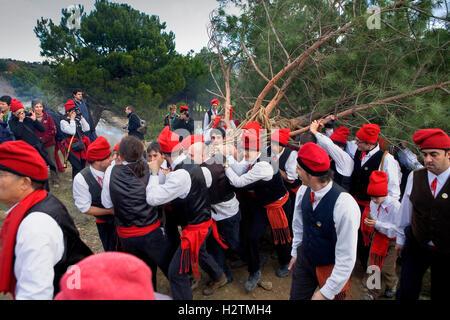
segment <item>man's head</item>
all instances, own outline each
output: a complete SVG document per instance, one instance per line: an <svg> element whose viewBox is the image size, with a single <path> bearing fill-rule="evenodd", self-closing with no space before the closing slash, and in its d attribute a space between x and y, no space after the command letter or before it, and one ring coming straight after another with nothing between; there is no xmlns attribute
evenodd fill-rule
<svg viewBox="0 0 450 320"><path fill-rule="evenodd" d="M21 140L3 142L0 146L0 202L10 206L18 202L31 193L36 190L45 188L45 184L48 178L48 169L45 162L36 149L27 143Z"/></svg>
<svg viewBox="0 0 450 320"><path fill-rule="evenodd" d="M350 130L344 126L342 126L340 127L334 131L330 138L333 142L343 150L345 150L346 145L347 143L347 139L350 132Z"/></svg>
<svg viewBox="0 0 450 320"><path fill-rule="evenodd" d="M244 151L244 159L248 162L253 162L259 157L261 148L260 143L259 130L249 129L243 131L241 137L241 146L243 147Z"/></svg>
<svg viewBox="0 0 450 320"><path fill-rule="evenodd" d="M127 106L125 109L125 113L128 115L133 112L133 107L131 106Z"/></svg>
<svg viewBox="0 0 450 320"><path fill-rule="evenodd" d="M333 174L330 168L330 160L327 152L316 144L311 142L308 142L301 147L298 153L297 164L297 172L304 185L311 187L315 187L318 185L327 183L332 180Z"/></svg>
<svg viewBox="0 0 450 320"><path fill-rule="evenodd" d="M81 101L83 97L83 94L81 89L74 89L72 93L74 99L78 100L76 101Z"/></svg>
<svg viewBox="0 0 450 320"><path fill-rule="evenodd" d="M300 136L299 144L300 148L307 143L312 143L316 144L317 143L317 139L313 133L309 131L302 133Z"/></svg>
<svg viewBox="0 0 450 320"><path fill-rule="evenodd" d="M220 127L215 127L217 128L212 129L210 134L211 138L211 144L214 145L219 145L223 144L226 134L224 129Z"/></svg>
<svg viewBox="0 0 450 320"><path fill-rule="evenodd" d="M163 154L160 148L160 144L158 142L154 141L155 142L151 142L147 148L147 160L149 161L153 161L163 159Z"/></svg>
<svg viewBox="0 0 450 320"><path fill-rule="evenodd" d="M159 136L157 141L160 145L160 148L163 154L165 159L171 164L178 156L182 154L183 150L182 151L182 146L180 142L180 136L174 132L170 130L169 126L165 126Z"/></svg>
<svg viewBox="0 0 450 320"><path fill-rule="evenodd" d="M275 129L272 131L271 140L271 150L276 154L280 154L283 150L287 145L290 135L290 129Z"/></svg>
<svg viewBox="0 0 450 320"><path fill-rule="evenodd" d="M424 165L429 171L436 175L440 174L449 168L450 164L450 138L442 129L422 129L413 134L413 140L416 145L419 145L424 159Z"/></svg>
<svg viewBox="0 0 450 320"><path fill-rule="evenodd" d="M362 152L367 152L373 149L377 146L380 129L378 125L376 124L363 124L363 126L357 131L355 140L358 150Z"/></svg>
<svg viewBox="0 0 450 320"><path fill-rule="evenodd" d="M219 103L218 99L215 99L211 100L211 109L215 111L217 111L219 104Z"/></svg>
<svg viewBox="0 0 450 320"><path fill-rule="evenodd" d="M37 117L41 117L43 113L43 105L41 101L39 100L33 100L32 102L32 106L33 110L35 113Z"/></svg>
<svg viewBox="0 0 450 320"><path fill-rule="evenodd" d="M90 144L87 150L87 157L86 155L87 161L91 164L93 168L100 171L105 172L109 165L111 164L112 160L110 148L111 148L106 138L100 136L91 144Z"/></svg>
<svg viewBox="0 0 450 320"><path fill-rule="evenodd" d="M0 97L0 112L4 113L8 113L10 110L10 105L12 98L9 96L5 96L7 95Z"/></svg>
<svg viewBox="0 0 450 320"><path fill-rule="evenodd" d="M181 113L179 114L187 117L189 117L189 107L187 106L181 106L179 112Z"/></svg>
<svg viewBox="0 0 450 320"><path fill-rule="evenodd" d="M171 116L174 116L176 112L176 106L175 104L171 104L169 107L169 111Z"/></svg>

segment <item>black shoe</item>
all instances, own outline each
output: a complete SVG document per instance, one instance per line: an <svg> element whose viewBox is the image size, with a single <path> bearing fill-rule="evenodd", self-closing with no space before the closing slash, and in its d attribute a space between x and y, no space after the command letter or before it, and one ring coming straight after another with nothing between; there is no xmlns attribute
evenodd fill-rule
<svg viewBox="0 0 450 320"><path fill-rule="evenodd" d="M253 291L261 280L261 271L259 270L255 272L250 274L248 279L245 284L245 288L247 292Z"/></svg>
<svg viewBox="0 0 450 320"><path fill-rule="evenodd" d="M290 273L290 272L289 268L288 270L289 264L285 264L287 265L283 265L278 268L276 272L276 275L281 278L288 277Z"/></svg>

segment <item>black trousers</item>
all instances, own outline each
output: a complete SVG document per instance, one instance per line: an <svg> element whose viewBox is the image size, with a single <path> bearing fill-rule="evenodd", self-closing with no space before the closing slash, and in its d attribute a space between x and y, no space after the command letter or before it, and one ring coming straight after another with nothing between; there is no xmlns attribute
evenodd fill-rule
<svg viewBox="0 0 450 320"><path fill-rule="evenodd" d="M154 290L156 290L156 266L159 267L166 277L168 277L168 271L171 257L169 244L166 236L162 228L158 228L153 231L143 236L127 238L119 238L126 253L132 254L144 261L152 270L152 279L148 279L153 282Z"/></svg>
<svg viewBox="0 0 450 320"><path fill-rule="evenodd" d="M316 269L308 260L303 253L303 248L301 244L297 249L297 258L294 264L292 274L292 279L290 296L290 300L310 300L314 293L318 285L318 282L316 274Z"/></svg>
<svg viewBox="0 0 450 320"><path fill-rule="evenodd" d="M173 300L192 300L193 298L190 282L188 274L184 272L185 265L183 263L182 267L180 275L181 257L182 251L180 245L170 263L169 270L169 279ZM212 228L210 226L208 234L204 242L201 244L198 256L200 266L210 277L212 281L216 282L220 280L223 274L223 270L214 259L206 250L206 242L211 233Z"/></svg>
<svg viewBox="0 0 450 320"><path fill-rule="evenodd" d="M105 252L110 251L119 251L119 240L117 234L115 225L113 220L109 221L105 221L104 223L96 223L98 232L99 233L99 237L101 241Z"/></svg>
<svg viewBox="0 0 450 320"><path fill-rule="evenodd" d="M256 205L250 213L249 222L247 228L245 247L245 252L248 259L248 271L251 273L258 271L260 267L260 258L259 254L260 250L260 240L264 233L266 226L270 224L267 215L267 210L259 205ZM280 244L279 242L275 247L280 265L284 265L289 263L291 258L291 243ZM292 226L292 217L289 213L290 202L289 198L283 206L283 208L286 214L289 226Z"/></svg>
<svg viewBox="0 0 450 320"><path fill-rule="evenodd" d="M361 230L361 226L358 230L357 252L357 257L359 260L364 270L368 269L367 268L367 262L369 257L370 245L368 246L365 245L363 240L363 236ZM359 204L357 205L359 206L362 216L363 210L364 212L365 207Z"/></svg>
<svg viewBox="0 0 450 320"><path fill-rule="evenodd" d="M450 254L444 254L436 250L419 244L413 234L410 226L405 228L405 234L406 238L404 246L401 253L401 275L396 297L397 300L418 300L422 286L422 281L425 273L430 266L431 268L431 300L443 300L449 298L450 279L448 275L449 272Z"/></svg>

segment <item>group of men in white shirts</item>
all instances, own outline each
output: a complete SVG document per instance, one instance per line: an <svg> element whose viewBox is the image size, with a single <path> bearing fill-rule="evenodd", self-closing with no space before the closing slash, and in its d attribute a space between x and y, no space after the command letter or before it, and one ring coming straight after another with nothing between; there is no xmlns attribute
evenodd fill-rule
<svg viewBox="0 0 450 320"><path fill-rule="evenodd" d="M344 127L321 134L322 123L314 120L308 133L301 137L298 152L289 147L290 129L272 129L270 136L270 146L266 146L262 126L253 120L244 126L237 145L228 141L233 129L216 126L208 133L211 142L206 145L204 135L197 134L186 137L181 141L179 135L165 127L158 139L160 157L144 159L145 149L131 137L124 138L114 149L114 161L107 140L100 136L87 150L88 166L75 176L73 190L74 202L81 212L95 216L100 237L105 251L123 251L141 258L151 269L156 290L156 267L168 278L173 299L192 299L192 279L200 277L199 266L211 277L202 294L209 295L233 280L227 261L228 252L232 251L247 266L249 275L244 287L247 292L255 290L262 280L262 268L265 258L261 253L260 242L268 225L271 229L278 265L277 277L287 277L292 273L291 299L345 299L348 295L350 278L358 256L364 268L375 267L383 274L385 290L366 288L365 299L372 300L383 294L400 299L418 299L423 276L430 265L432 274L432 299L444 298L445 281L441 263L449 260L450 242L445 229L450 223L448 204L450 161L450 137L440 129L422 129L414 134L413 141L422 151L425 167L410 173L402 200L400 190L401 172L397 159L379 147L380 128L375 124L365 124L356 133L356 141L347 141L350 131ZM4 161L0 149L0 172L28 174ZM41 286L50 287L49 279L43 279L27 290L39 292ZM398 256L402 256L402 272L398 285L395 264ZM32 294L20 296L21 280L17 273L16 297L33 298ZM55 288L36 298L53 298L59 288ZM161 225L161 211L163 207L165 226ZM22 262L16 251L15 265ZM28 268L33 275L35 267L32 263ZM55 267L58 257L51 258ZM42 266L35 266L42 274Z"/></svg>

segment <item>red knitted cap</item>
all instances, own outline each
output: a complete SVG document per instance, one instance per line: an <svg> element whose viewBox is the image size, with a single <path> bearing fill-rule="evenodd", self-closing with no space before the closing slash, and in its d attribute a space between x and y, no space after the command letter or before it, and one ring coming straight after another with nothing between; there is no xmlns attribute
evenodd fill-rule
<svg viewBox="0 0 450 320"><path fill-rule="evenodd" d="M297 161L299 164L305 171L314 176L321 176L326 174L330 166L330 160L329 156L326 151L314 143L308 142L302 146L298 152L298 156Z"/></svg>
<svg viewBox="0 0 450 320"><path fill-rule="evenodd" d="M71 99L69 100L65 103L65 110L66 112L70 110L76 106L74 101Z"/></svg>
<svg viewBox="0 0 450 320"><path fill-rule="evenodd" d="M388 192L388 177L386 173L382 171L381 171L376 170L371 173L369 180L369 184L367 189L367 193L368 195L378 197L387 196Z"/></svg>
<svg viewBox="0 0 450 320"><path fill-rule="evenodd" d="M119 252L105 252L89 256L71 267L63 276L60 281L60 292L56 295L55 300L155 300L154 290L151 282L152 274L150 268L141 260L133 255Z"/></svg>
<svg viewBox="0 0 450 320"><path fill-rule="evenodd" d="M162 131L159 136L158 139L159 145L160 143L160 148L163 153L169 153L174 152L180 150L182 146L180 143L179 139L179 135L171 131L170 132L169 126L166 126Z"/></svg>
<svg viewBox="0 0 450 320"><path fill-rule="evenodd" d="M250 150L254 150L259 151L260 149L260 145L259 132L257 131L252 130L250 131L243 131L241 137L241 144L244 148L245 149Z"/></svg>
<svg viewBox="0 0 450 320"><path fill-rule="evenodd" d="M189 147L195 143L200 142L204 143L204 136L201 134L193 134L195 135L190 135L183 139L182 143L181 143L184 149L188 149Z"/></svg>
<svg viewBox="0 0 450 320"><path fill-rule="evenodd" d="M218 100L219 99L212 99L211 101L211 105L214 104L218 104L219 105L220 104Z"/></svg>
<svg viewBox="0 0 450 320"><path fill-rule="evenodd" d="M274 129L271 136L271 140L276 142L280 145L285 146L287 146L288 141L290 137L290 134L291 130L286 128L281 128L283 129Z"/></svg>
<svg viewBox="0 0 450 320"><path fill-rule="evenodd" d="M48 179L48 171L47 164L35 148L22 140L17 140L15 141L10 141L0 144L0 170L8 171L18 175L30 177L32 179L38 181L44 181Z"/></svg>
<svg viewBox="0 0 450 320"><path fill-rule="evenodd" d="M376 124L363 124L362 128L359 129L356 134L357 138L365 142L370 143L375 143L378 141L378 137L380 130L379 126Z"/></svg>
<svg viewBox="0 0 450 320"><path fill-rule="evenodd" d="M329 138L335 142L338 142L342 144L346 144L347 142L348 135L350 134L350 130L346 127L344 126L340 126L342 127L337 128Z"/></svg>
<svg viewBox="0 0 450 320"><path fill-rule="evenodd" d="M10 105L10 109L12 113L13 113L20 109L23 109L24 107L21 102L22 101L20 101L16 99L12 99Z"/></svg>
<svg viewBox="0 0 450 320"><path fill-rule="evenodd" d="M87 155L86 157L88 161L97 161L104 160L110 156L111 154L111 150L110 152L111 147L107 140L107 139L102 136L99 136L94 142L89 145L87 151Z"/></svg>
<svg viewBox="0 0 450 320"><path fill-rule="evenodd" d="M187 106L181 106L180 108L180 112L185 110L189 110L189 107Z"/></svg>
<svg viewBox="0 0 450 320"><path fill-rule="evenodd" d="M434 129L423 129L418 131L414 133L413 138L414 143L420 146L420 149L450 149L450 139L448 135L441 129L436 128Z"/></svg>

